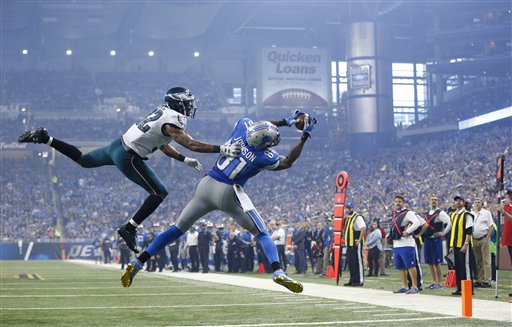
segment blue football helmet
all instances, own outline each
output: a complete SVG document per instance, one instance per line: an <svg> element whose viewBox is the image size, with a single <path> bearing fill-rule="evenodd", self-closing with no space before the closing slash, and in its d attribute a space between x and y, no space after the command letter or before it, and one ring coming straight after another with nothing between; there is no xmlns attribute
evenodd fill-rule
<svg viewBox="0 0 512 327"><path fill-rule="evenodd" d="M271 147L276 146L280 141L280 134L278 129L275 125L268 121L257 121L247 129L246 138L249 145L255 149L262 150Z"/></svg>

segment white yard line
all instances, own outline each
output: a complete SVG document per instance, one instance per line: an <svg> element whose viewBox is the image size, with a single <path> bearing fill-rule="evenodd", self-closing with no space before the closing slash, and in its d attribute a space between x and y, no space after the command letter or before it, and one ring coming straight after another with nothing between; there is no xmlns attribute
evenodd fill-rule
<svg viewBox="0 0 512 327"><path fill-rule="evenodd" d="M354 310L351 312L356 313L370 313L372 314L380 312L387 313L399 312L398 311L397 309L387 308L389 309L385 309L369 310Z"/></svg>
<svg viewBox="0 0 512 327"><path fill-rule="evenodd" d="M120 294L40 294L38 295L0 295L0 298L69 298L92 297L119 297ZM147 296L185 296L208 295L220 295L233 294L233 292L225 291L219 292L207 292L193 293L189 292L185 293L136 293L137 298ZM300 298L293 302L311 301L311 299ZM249 293L244 293L244 295L252 295Z"/></svg>
<svg viewBox="0 0 512 327"><path fill-rule="evenodd" d="M141 305L133 306L98 306L76 307L45 307L9 308L0 307L0 311L21 311L30 310L41 311L64 310L111 310L118 309L123 310L128 309L132 310L161 308L162 309L190 308L191 304L185 304L181 305L161 305L139 306ZM193 308L199 308L235 306L239 307L252 306L254 307L259 306L271 306L282 305L286 306L294 304L304 304L304 301L297 302L289 301L284 302L247 303L233 303L211 304L194 304ZM317 299L312 299L308 302L312 304L316 303Z"/></svg>
<svg viewBox="0 0 512 327"><path fill-rule="evenodd" d="M395 294L389 291L370 289L344 287L340 286L309 283L303 283L304 287L303 295L375 305L408 310L446 315L457 317L461 317L462 305L460 297L453 297L418 294L413 295ZM270 277L264 279L260 278L222 274L197 274L185 272L164 272L150 274L155 277L173 277L215 283L289 293L288 290L275 284ZM473 299L473 318L479 319L512 322L512 304L505 302ZM68 263L76 263L99 268L109 269L108 265L96 266L92 263L85 260L73 260ZM110 269L120 270L118 265L111 264ZM133 288L138 287L135 279Z"/></svg>
<svg viewBox="0 0 512 327"><path fill-rule="evenodd" d="M364 312L373 312L373 308L376 308L376 306L364 306L358 305L360 306L354 306L346 307L343 305L339 305L341 306L337 309L341 309L342 310L347 308L350 309L365 309ZM354 312L353 310L352 312Z"/></svg>
<svg viewBox="0 0 512 327"><path fill-rule="evenodd" d="M84 290L107 289L120 289L120 286L105 286L101 287L12 287L6 288L2 287L1 290L3 291L10 290L8 291L15 290L23 290L27 291L38 290ZM173 289L174 288L188 288L191 286L171 286L173 285L166 286L163 285L159 286L141 286L137 289L142 289L169 288Z"/></svg>
<svg viewBox="0 0 512 327"><path fill-rule="evenodd" d="M373 316L402 316L405 314L403 313L375 313L372 311L373 312L368 312ZM407 315L415 315L422 314L419 312L410 312L412 313L407 313Z"/></svg>
<svg viewBox="0 0 512 327"><path fill-rule="evenodd" d="M341 320L337 321L303 322L305 323L298 322L276 323L249 324L225 325L199 325L202 327L261 327L284 326L308 326L315 325L313 326L328 325L334 325L357 324L366 324L381 323L408 322L417 321L440 320L453 319L453 317L425 317L423 318L397 319L390 319L368 320L357 320L345 321ZM199 327L199 326L188 326L179 326L182 327Z"/></svg>

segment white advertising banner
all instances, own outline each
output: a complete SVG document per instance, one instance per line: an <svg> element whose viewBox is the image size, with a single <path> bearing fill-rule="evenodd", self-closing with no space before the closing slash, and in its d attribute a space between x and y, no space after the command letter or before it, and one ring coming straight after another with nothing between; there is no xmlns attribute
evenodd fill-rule
<svg viewBox="0 0 512 327"><path fill-rule="evenodd" d="M330 75L329 70L330 64L326 49L280 48L264 48L262 51L261 102L263 107L304 108L313 108L328 107L329 103L329 83Z"/></svg>

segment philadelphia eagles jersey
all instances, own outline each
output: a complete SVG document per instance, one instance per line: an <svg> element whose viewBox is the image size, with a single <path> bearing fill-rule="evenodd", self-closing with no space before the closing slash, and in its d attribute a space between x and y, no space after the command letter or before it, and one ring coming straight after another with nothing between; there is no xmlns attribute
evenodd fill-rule
<svg viewBox="0 0 512 327"><path fill-rule="evenodd" d="M142 121L131 126L128 130L122 137L125 144L139 155L144 158L149 154L154 152L162 146L172 142L172 137L162 134L162 128L164 124L172 124L181 129L185 130L187 125L187 117L171 109L164 103L151 113Z"/></svg>

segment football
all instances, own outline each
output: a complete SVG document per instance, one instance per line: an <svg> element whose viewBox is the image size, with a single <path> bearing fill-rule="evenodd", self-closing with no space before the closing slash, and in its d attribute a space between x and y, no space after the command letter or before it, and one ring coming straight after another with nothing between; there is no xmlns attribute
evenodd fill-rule
<svg viewBox="0 0 512 327"><path fill-rule="evenodd" d="M302 131L304 128L306 119L309 119L309 115L305 113L303 114L299 114L301 115L297 116L297 120L299 120L295 123L295 127L299 130Z"/></svg>
<svg viewBox="0 0 512 327"><path fill-rule="evenodd" d="M309 108L328 107L327 101L317 94L309 90L295 88L278 91L267 97L263 102L263 106L268 107L277 107L300 108Z"/></svg>

